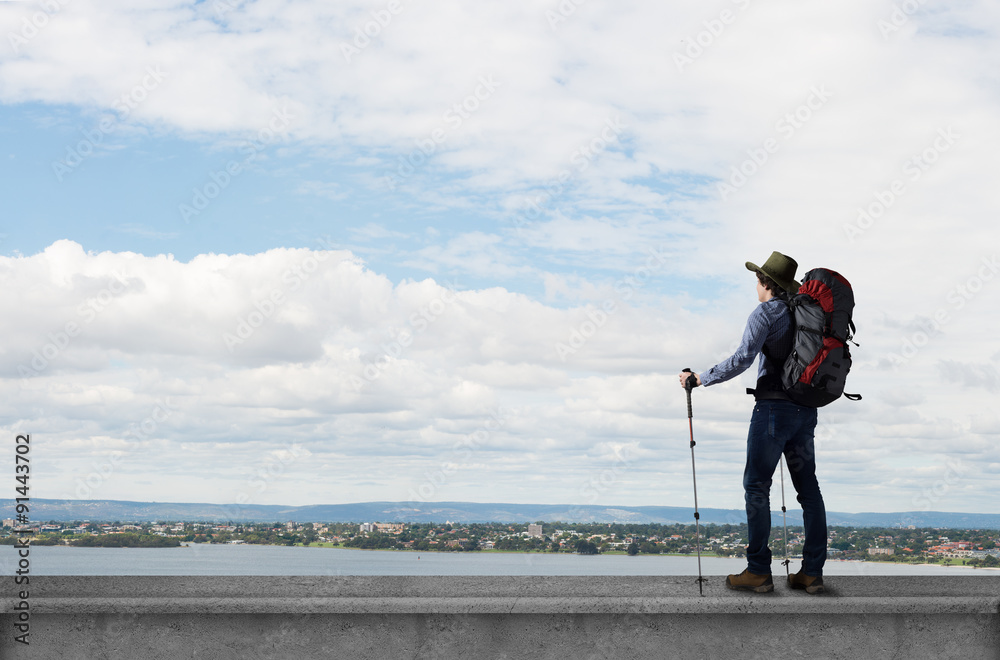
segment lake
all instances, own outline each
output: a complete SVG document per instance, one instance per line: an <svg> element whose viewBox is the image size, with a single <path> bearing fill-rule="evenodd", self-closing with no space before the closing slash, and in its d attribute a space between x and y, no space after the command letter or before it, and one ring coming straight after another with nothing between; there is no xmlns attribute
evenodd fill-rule
<svg viewBox="0 0 1000 660"><path fill-rule="evenodd" d="M563 554L479 552L469 553L421 553L410 551L372 551L336 548L199 544L175 548L82 548L62 546L37 546L30 549L30 575L39 575L416 575L698 575L697 557L604 555L590 556ZM999 570L874 562L827 561L825 575L977 575L1000 577ZM747 566L742 559L702 556L702 570L705 575L724 575L741 571ZM0 575L15 575L18 560L16 548L2 546L0 550ZM771 567L775 574L783 571L779 557ZM791 570L798 571L799 561L792 561Z"/></svg>

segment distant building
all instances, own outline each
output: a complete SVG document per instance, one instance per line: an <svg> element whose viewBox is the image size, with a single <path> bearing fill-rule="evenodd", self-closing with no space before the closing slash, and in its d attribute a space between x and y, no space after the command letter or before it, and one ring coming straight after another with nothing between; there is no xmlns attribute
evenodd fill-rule
<svg viewBox="0 0 1000 660"><path fill-rule="evenodd" d="M894 555L894 548L868 548L868 555Z"/></svg>
<svg viewBox="0 0 1000 660"><path fill-rule="evenodd" d="M374 526L375 530L380 532L398 534L402 533L404 529L404 523L375 523Z"/></svg>
<svg viewBox="0 0 1000 660"><path fill-rule="evenodd" d="M961 541L959 542L950 542L933 546L927 549L928 554L946 557L958 558L970 556L973 551L973 546L971 542Z"/></svg>
<svg viewBox="0 0 1000 660"><path fill-rule="evenodd" d="M528 524L528 535L534 537L542 537L542 525L538 524Z"/></svg>

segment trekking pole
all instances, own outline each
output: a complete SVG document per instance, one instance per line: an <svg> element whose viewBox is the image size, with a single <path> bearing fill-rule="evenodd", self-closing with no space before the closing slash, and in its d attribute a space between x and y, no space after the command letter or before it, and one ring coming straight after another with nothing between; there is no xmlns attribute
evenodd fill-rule
<svg viewBox="0 0 1000 660"><path fill-rule="evenodd" d="M779 461L781 481L782 509L783 516L784 536L784 560L782 563L786 569L786 577L789 577L789 567L790 561L788 557L787 525L787 521L785 501L783 460L783 456L779 456Z"/></svg>
<svg viewBox="0 0 1000 660"><path fill-rule="evenodd" d="M698 509L696 480L694 448L696 444L693 435L693 417L691 396L692 390L696 385L696 380L694 375L688 367L682 370L690 374L685 381L685 389L686 393L689 424L691 457L692 461L692 476L694 492L694 503L695 507L694 516L696 523L696 549L698 560L698 580L699 592L703 597L703 584L706 580L702 575L700 551L700 515Z"/></svg>

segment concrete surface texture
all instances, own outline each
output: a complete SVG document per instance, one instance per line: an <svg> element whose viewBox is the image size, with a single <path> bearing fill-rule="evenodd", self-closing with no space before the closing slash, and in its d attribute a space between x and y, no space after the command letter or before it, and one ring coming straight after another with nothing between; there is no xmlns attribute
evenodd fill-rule
<svg viewBox="0 0 1000 660"><path fill-rule="evenodd" d="M15 642L13 582L0 599L0 658L328 658L446 658L472 656L487 660L531 658L724 658L1000 658L1000 575L984 572L983 577L830 577L826 594L811 596L790 589L777 578L775 593L756 595L725 589L722 577L710 577L702 597L692 577L524 577L31 577L29 646Z"/></svg>

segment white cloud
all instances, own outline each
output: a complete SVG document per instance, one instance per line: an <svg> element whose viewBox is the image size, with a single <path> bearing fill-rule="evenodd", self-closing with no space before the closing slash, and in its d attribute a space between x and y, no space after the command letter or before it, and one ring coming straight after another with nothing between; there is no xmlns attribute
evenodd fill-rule
<svg viewBox="0 0 1000 660"><path fill-rule="evenodd" d="M450 461L458 466L447 481L434 485L432 499L519 499L579 502L590 477L621 461L620 480L600 495L604 503L659 504L668 489L676 499L686 491L687 448L684 397L672 374L692 358L692 341L697 341L706 367L732 338L727 330L693 332L690 318L665 297L658 308L622 301L602 317L597 306L557 309L500 288L454 292L431 280L392 283L345 252L278 249L255 255L202 255L188 262L128 253L86 253L75 243L63 241L32 257L0 258L0 295L6 308L26 311L4 317L3 386L8 431L29 431L45 439L35 482L45 496L144 497L162 500L233 501L262 466L280 467L286 478L270 480L254 501L294 503L406 498L424 483L422 474ZM855 384L867 395L863 403L839 402L823 412L819 443L831 509L857 508L876 485L908 474L907 462L892 457L920 457L932 477L945 443L969 458L969 477L999 458L993 445L975 439L992 427L966 397L950 396L941 403L919 384L907 383L913 397L904 397L895 373L861 374ZM695 422L707 506L729 506L737 497L748 406L739 381L695 393ZM900 488L895 499L882 493L886 507L907 508L908 489ZM976 508L974 488L951 508ZM475 437L472 453L456 457L456 447ZM103 465L114 467L106 477L86 479ZM937 363L927 358L919 372L934 374ZM624 463L610 448L628 446ZM559 342L575 348L561 357ZM549 475L527 482L524 474Z"/></svg>
<svg viewBox="0 0 1000 660"><path fill-rule="evenodd" d="M257 497L292 503L401 497L499 406L511 414L453 481L435 491L442 499L494 499L497 492L534 500L575 501L586 478L613 460L606 447L623 442L643 456L602 499L651 504L686 492L682 396L669 380L679 366L709 367L729 350L753 304L743 261L763 261L774 248L798 258L801 268L834 267L855 284L859 332L851 388L866 394L862 404L838 403L826 416L830 508L904 508L948 457L942 447L970 454L970 468L948 507L982 511L992 506L985 476L1000 457L979 439L996 425L982 414L993 402L998 296L995 181L997 8L980 1L910 15L897 31L879 31L892 6L856 1L818 6L792 2L676 6L643 2L584 4L552 23L553 2L441 5L410 3L349 59L344 50L381 4L257 2L143 5L75 0L0 60L0 98L5 103L71 104L101 117L114 112L125 136L138 128L219 145L275 135L299 157L347 163L355 179L299 181L290 189L340 202L377 189L386 173L401 175L398 194L414 209L474 211L500 224L422 234L365 220L351 233L366 251L436 280L390 279L366 267L353 253L279 249L256 254L202 254L188 261L124 252L85 253L77 243L60 240L38 255L0 259L5 339L0 359L9 425L49 436L59 470L37 476L51 490L83 478L116 447L129 457L102 486L101 495L153 493L160 499L194 499L176 487L194 473L201 499L224 501L245 486L245 474L294 441L305 448L281 467L300 491L275 478ZM739 455L748 410L739 381L697 394L708 501L719 507L739 502ZM20 34L33 6L9 2L0 8L0 34ZM170 237L164 228L131 218L109 223L118 233ZM467 275L498 286L450 293L446 280ZM719 35L700 36L725 8L735 17ZM544 286L545 303L509 283L529 280ZM665 256L646 276L650 248ZM537 217L525 215L529 199L542 208ZM417 164L405 175L398 164L410 156ZM678 68L677 52L694 59Z"/></svg>
<svg viewBox="0 0 1000 660"><path fill-rule="evenodd" d="M41 100L107 108L146 79L146 67L161 67L164 79L138 101L130 118L195 134L257 133L284 102L295 116L288 130L296 139L349 144L407 154L436 128L449 130L441 149L450 170L463 174L488 167L489 176L469 179L496 191L549 181L571 165L574 153L600 135L606 120L620 117L627 128L621 137L635 150L627 162L646 173L653 164L662 172L696 172L720 177L769 135L782 141L780 159L795 172L814 171L817 181L852 177L865 193L872 178L892 164L869 158L848 169L841 167L878 145L879 152L905 154L943 123L996 134L982 105L997 103L975 84L987 73L987 58L975 57L986 37L959 39L903 33L885 41L875 28L881 8L861 1L821 9L788 3L728 7L739 16L691 65L679 71L673 56L718 16L717 8L660 6L642 2L582 8L552 31L545 17L551 3L511 5L499 11L483 4L443 7L410 3L349 63L341 49L371 19L368 3L302 4L293 9L278 2L244 3L218 17L209 2L194 8L165 3L159 8L110 10L85 1L69 4L0 68L6 101ZM794 112L816 86L827 86L833 97L787 142L772 128L787 112ZM6 7L3 25L14 29L27 8ZM840 151L839 158L816 160L812 148ZM824 190L837 194L830 186L807 186L810 200ZM952 20L946 15L914 18L913 23ZM638 174L633 166L613 174L617 180ZM498 84L487 92L480 81L491 76ZM808 158L808 171L792 164ZM465 110L447 114L470 98Z"/></svg>

